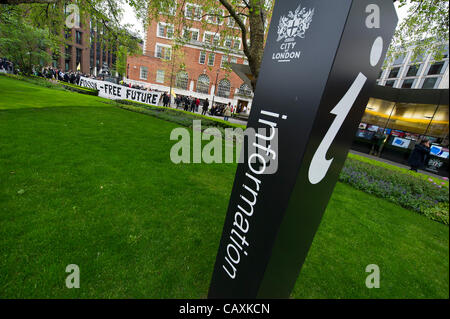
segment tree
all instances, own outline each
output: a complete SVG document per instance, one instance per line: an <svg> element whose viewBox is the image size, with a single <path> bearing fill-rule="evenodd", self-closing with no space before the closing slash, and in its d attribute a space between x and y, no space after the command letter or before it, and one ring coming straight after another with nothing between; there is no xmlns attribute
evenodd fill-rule
<svg viewBox="0 0 450 319"><path fill-rule="evenodd" d="M440 60L442 56L444 48L442 45L436 45L436 42L443 43L448 43L449 39L449 0L397 0L399 7L409 6L407 17L397 26L391 46L388 53L388 62L403 52L407 51L408 48L413 47L413 61L417 55L425 55L428 51L435 55L435 59Z"/></svg>
<svg viewBox="0 0 450 319"><path fill-rule="evenodd" d="M198 14L198 18L202 18L201 22L203 29L219 34L221 39L229 37L238 37L242 39L243 51L248 61L251 72L251 82L254 90L260 70L263 55L267 29L272 14L273 1L269 0L195 0L194 3L202 8L193 14ZM153 19L160 20L163 12L167 22L175 24L174 37L174 43L182 44L184 40L183 30L191 26L192 20L186 19L183 9L187 1L183 0L130 0L129 3L136 9L138 16L147 23ZM236 28L228 28L216 22L221 22L229 18L233 20ZM213 42L212 44L205 44L205 48L215 51L220 45ZM225 48L228 53L233 52L233 48ZM218 1L222 5L218 7ZM222 52L225 49L221 47Z"/></svg>
<svg viewBox="0 0 450 319"><path fill-rule="evenodd" d="M89 24L89 20L93 21L92 27L98 25L102 31L102 40L103 44L110 44L116 55L119 48L125 48L127 52L131 54L138 51L140 39L129 30L130 26L121 24L123 12L122 5L130 0L32 0L0 0L0 3L7 4L0 6L0 12L13 12L29 25L37 28L49 30L53 39L59 42L60 47L65 43L62 30L72 28L68 23L72 15L80 17L81 22ZM69 4L76 8L76 12L69 11L65 12ZM1 19L0 23L4 23Z"/></svg>
<svg viewBox="0 0 450 319"><path fill-rule="evenodd" d="M30 75L34 69L38 69L51 62L51 56L48 51L48 48L56 47L56 43L52 40L52 36L48 29L44 28L37 28L29 24L19 15L14 12L0 12L0 19L2 22L0 25L0 56L4 57L15 62L21 72Z"/></svg>

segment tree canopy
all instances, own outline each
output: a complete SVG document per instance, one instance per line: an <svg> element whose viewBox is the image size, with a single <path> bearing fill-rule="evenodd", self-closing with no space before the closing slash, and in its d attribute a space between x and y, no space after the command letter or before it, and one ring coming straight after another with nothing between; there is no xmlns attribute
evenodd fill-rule
<svg viewBox="0 0 450 319"><path fill-rule="evenodd" d="M409 6L407 17L398 24L388 55L388 61L397 55L408 50L410 47L414 48L413 53L413 59L419 55L425 56L427 52L434 54L437 60L441 59L444 52L444 48L441 44L449 43L449 0L397 0L399 8Z"/></svg>

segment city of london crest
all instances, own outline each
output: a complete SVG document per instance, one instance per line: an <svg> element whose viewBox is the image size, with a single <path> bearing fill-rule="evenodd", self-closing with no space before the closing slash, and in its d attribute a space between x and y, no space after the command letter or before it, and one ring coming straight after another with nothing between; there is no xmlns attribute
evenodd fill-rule
<svg viewBox="0 0 450 319"><path fill-rule="evenodd" d="M305 32L309 29L314 13L314 9L301 8L300 4L294 12L290 11L287 16L281 16L278 28L278 36L277 41L285 39L293 39L297 37L304 38Z"/></svg>

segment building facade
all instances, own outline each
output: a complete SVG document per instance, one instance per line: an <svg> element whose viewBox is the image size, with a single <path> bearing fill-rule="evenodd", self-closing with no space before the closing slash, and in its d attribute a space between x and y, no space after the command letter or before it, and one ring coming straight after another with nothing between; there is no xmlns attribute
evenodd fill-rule
<svg viewBox="0 0 450 319"><path fill-rule="evenodd" d="M101 24L96 24L89 20L80 22L79 28L66 29L62 31L65 41L64 45L60 48L60 55L53 58L53 67L63 70L65 72L78 70L85 74L92 75L97 75L105 64L111 70L114 66L116 62L116 58L114 48L112 44L105 40L103 36L104 28Z"/></svg>
<svg viewBox="0 0 450 319"><path fill-rule="evenodd" d="M189 23L189 27L182 30L183 41L182 46L176 53L173 49L175 33L174 31L175 25L168 22L167 15L162 14L159 21L151 20L146 31L142 55L128 57L126 82L179 95L196 97L202 100L208 99L218 105L230 103L240 111L251 108L253 94L251 88L230 69L230 63L243 64L248 64L243 51L242 41L240 36L221 38L220 32L211 31L211 29L220 29L229 28L235 34L241 34L232 18L205 17L200 7L194 3L181 1L168 14L181 14ZM216 10L220 15L225 16L225 9ZM205 28L203 23L207 23L209 27Z"/></svg>
<svg viewBox="0 0 450 319"><path fill-rule="evenodd" d="M434 54L430 53L425 56L418 56L413 61L413 53L411 48L408 52L402 54L389 64L380 74L377 84L379 85L397 88L430 89L449 89L449 47L448 44L444 46L444 58L437 61L434 58Z"/></svg>

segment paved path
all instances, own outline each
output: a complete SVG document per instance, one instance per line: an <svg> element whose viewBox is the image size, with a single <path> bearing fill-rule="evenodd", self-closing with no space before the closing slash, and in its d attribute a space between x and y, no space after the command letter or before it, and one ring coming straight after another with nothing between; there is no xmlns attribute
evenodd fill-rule
<svg viewBox="0 0 450 319"><path fill-rule="evenodd" d="M399 167L404 168L409 170L410 168L411 167L395 162L391 161L375 156L370 155L365 153L357 152L359 151L350 150L350 153L365 157L370 159L379 161L388 164ZM428 171L420 170L418 170L418 172L426 175L440 179L442 179L442 176L434 174Z"/></svg>

